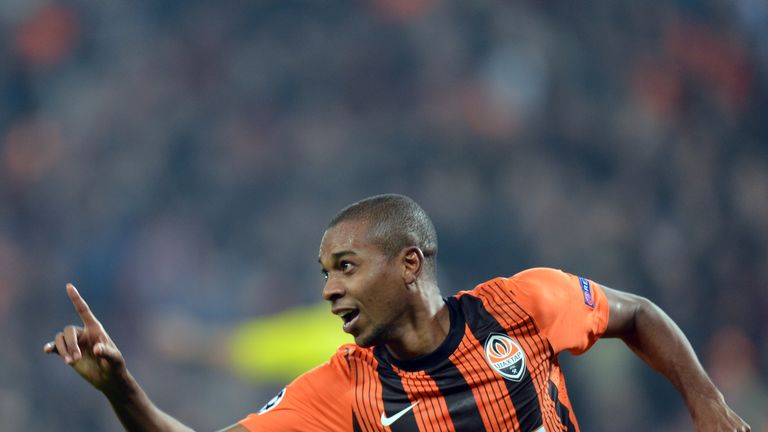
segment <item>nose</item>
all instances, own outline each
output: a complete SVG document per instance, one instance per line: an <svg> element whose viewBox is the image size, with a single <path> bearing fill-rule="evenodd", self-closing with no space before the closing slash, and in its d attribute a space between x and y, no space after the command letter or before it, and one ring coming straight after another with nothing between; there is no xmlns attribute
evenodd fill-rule
<svg viewBox="0 0 768 432"><path fill-rule="evenodd" d="M336 279L335 279L331 273L325 283L322 293L324 300L332 302L343 297L346 291L343 285Z"/></svg>

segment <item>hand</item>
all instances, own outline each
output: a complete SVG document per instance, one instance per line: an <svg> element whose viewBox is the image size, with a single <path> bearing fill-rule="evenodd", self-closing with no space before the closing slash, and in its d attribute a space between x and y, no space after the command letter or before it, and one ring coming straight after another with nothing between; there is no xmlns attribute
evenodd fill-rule
<svg viewBox="0 0 768 432"><path fill-rule="evenodd" d="M693 418L695 431L700 432L751 432L751 427L743 420L725 403L724 398L720 397L716 399L710 399L702 401L693 413Z"/></svg>
<svg viewBox="0 0 768 432"><path fill-rule="evenodd" d="M66 289L67 293L83 323L83 327L70 325L57 334L54 340L45 344L43 348L45 353L58 354L65 362L71 366L87 381L102 392L115 388L127 374L124 360L122 355L101 324L92 312L87 304L72 284L67 284Z"/></svg>

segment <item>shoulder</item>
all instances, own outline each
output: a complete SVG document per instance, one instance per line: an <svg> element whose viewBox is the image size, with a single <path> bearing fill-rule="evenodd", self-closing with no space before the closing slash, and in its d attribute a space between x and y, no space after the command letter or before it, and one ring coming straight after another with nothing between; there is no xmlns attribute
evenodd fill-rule
<svg viewBox="0 0 768 432"><path fill-rule="evenodd" d="M505 297L509 295L529 295L534 294L550 285L557 284L567 283L570 275L558 269L542 267L525 269L509 277L497 277L481 283L476 286L471 290L458 292L457 297L464 295L470 295L481 298L496 299L500 296Z"/></svg>
<svg viewBox="0 0 768 432"><path fill-rule="evenodd" d="M298 377L287 386L288 389L301 389L302 392L309 391L323 393L329 391L339 391L350 384L352 366L354 363L354 359L364 357L364 353L365 349L352 344L344 344L338 348L329 360L305 372Z"/></svg>
<svg viewBox="0 0 768 432"><path fill-rule="evenodd" d="M299 376L292 384L303 381L311 381L309 382L322 381L325 379L338 379L343 376L349 376L350 362L352 358L360 357L364 356L364 352L361 352L362 348L354 344L342 344L328 360L313 368L308 370Z"/></svg>
<svg viewBox="0 0 768 432"><path fill-rule="evenodd" d="M519 285L536 285L567 282L569 279L570 275L558 269L543 267L537 267L524 270L511 277L514 282Z"/></svg>
<svg viewBox="0 0 768 432"><path fill-rule="evenodd" d="M356 344L352 343L345 343L340 346L332 358L344 359L351 358L363 358L368 357L373 355L373 348L367 347L362 347Z"/></svg>
<svg viewBox="0 0 768 432"><path fill-rule="evenodd" d="M539 321L545 320L554 314L575 304L576 296L581 296L580 282L578 277L553 268L538 267L524 270L508 277L498 277L477 285L473 290L459 292L456 296L460 303L481 303L486 310L505 310L512 308Z"/></svg>
<svg viewBox="0 0 768 432"><path fill-rule="evenodd" d="M352 363L371 363L375 361L375 358L373 348L359 346L353 343L348 343L340 346L327 364L332 367L337 368L344 368L349 369Z"/></svg>
<svg viewBox="0 0 768 432"><path fill-rule="evenodd" d="M348 358L358 349L353 345L346 344L341 346L329 360L301 375L289 384L258 412L249 415L239 423L248 430L268 430L291 431L316 430L347 430L352 423L352 414L351 403L354 394Z"/></svg>

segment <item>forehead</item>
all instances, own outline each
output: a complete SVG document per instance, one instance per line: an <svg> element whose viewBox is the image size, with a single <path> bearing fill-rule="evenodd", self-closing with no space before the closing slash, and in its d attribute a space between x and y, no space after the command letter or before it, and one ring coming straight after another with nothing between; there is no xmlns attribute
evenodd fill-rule
<svg viewBox="0 0 768 432"><path fill-rule="evenodd" d="M369 249L375 246L370 236L369 223L365 221L360 221L350 220L341 222L334 226L326 230L321 241L319 253L321 259L326 255L335 253L343 250L354 251Z"/></svg>

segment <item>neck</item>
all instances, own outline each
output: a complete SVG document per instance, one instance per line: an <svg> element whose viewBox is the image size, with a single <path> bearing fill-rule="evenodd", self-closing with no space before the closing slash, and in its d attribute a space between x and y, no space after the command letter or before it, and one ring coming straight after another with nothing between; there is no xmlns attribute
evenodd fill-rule
<svg viewBox="0 0 768 432"><path fill-rule="evenodd" d="M400 360L408 360L417 358L430 353L437 349L447 336L450 329L450 315L448 307L444 302L436 286L423 290L417 290L417 297L414 305L403 318L403 323L386 343L387 350L396 358Z"/></svg>

